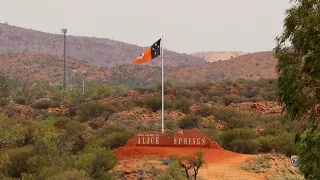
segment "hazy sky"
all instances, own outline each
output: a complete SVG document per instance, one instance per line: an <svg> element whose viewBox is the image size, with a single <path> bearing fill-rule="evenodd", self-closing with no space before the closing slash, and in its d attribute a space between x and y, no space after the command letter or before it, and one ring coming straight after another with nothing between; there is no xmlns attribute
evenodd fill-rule
<svg viewBox="0 0 320 180"><path fill-rule="evenodd" d="M285 12L290 6L289 0L0 0L0 22L7 22L12 25L53 33L60 33L60 29L64 27L68 29L68 34L86 36L90 36L113 39L142 46L149 46L164 34L164 47L179 52L191 53L201 51L227 51L231 50L256 52L257 51L271 50L275 46L274 38L282 32Z"/></svg>

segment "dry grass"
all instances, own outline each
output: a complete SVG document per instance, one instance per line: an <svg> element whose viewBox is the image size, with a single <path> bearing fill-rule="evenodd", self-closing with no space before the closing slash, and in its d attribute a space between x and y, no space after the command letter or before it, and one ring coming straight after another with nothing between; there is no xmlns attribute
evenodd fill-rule
<svg viewBox="0 0 320 180"><path fill-rule="evenodd" d="M290 167L290 159L280 154L262 154L264 155L259 155L253 158L248 160L243 164L242 164L241 168L248 171L252 171L258 173L263 173L265 176L267 180L303 180L303 178L302 174L298 171L292 170Z"/></svg>

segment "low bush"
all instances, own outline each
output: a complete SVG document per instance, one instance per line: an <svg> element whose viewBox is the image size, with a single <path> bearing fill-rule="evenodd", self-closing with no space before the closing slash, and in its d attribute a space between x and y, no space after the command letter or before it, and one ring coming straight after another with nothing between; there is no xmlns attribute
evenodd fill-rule
<svg viewBox="0 0 320 180"><path fill-rule="evenodd" d="M98 117L103 115L105 119L106 118L107 118L115 112L118 110L111 104L106 103L102 102L85 102L87 103L83 103L77 106L77 111L76 111L80 121L83 122L88 120L91 118L93 118Z"/></svg>
<svg viewBox="0 0 320 180"><path fill-rule="evenodd" d="M252 129L246 128L239 128L237 129L233 129L222 132L218 139L218 140L224 149L225 148L229 150L241 153L256 153L259 147L259 143L255 139L257 135L256 134Z"/></svg>
<svg viewBox="0 0 320 180"><path fill-rule="evenodd" d="M228 95L223 97L225 105L226 106L230 105L232 103L241 103L247 101L247 100L239 96L235 95Z"/></svg>
<svg viewBox="0 0 320 180"><path fill-rule="evenodd" d="M151 96L153 97L149 97L144 100L144 105L148 108L149 108L154 112L155 112L161 109L162 105L162 101L160 96Z"/></svg>
<svg viewBox="0 0 320 180"><path fill-rule="evenodd" d="M0 96L0 105L3 106L7 106L9 104L10 100L7 98L1 98Z"/></svg>
<svg viewBox="0 0 320 180"><path fill-rule="evenodd" d="M217 96L220 97L221 97L227 94L227 92L224 88L220 87L217 87L217 88L210 90L209 89L208 96L211 100L212 98Z"/></svg>
<svg viewBox="0 0 320 180"><path fill-rule="evenodd" d="M28 163L27 165L28 158L30 158L34 153L33 149L30 147L25 147L21 148L18 148L10 150L7 152L5 153L8 155L9 161L10 163L7 165L8 175L12 177L18 178L20 177L22 173L27 173Z"/></svg>
<svg viewBox="0 0 320 180"><path fill-rule="evenodd" d="M22 96L16 96L18 97L14 98L14 102L18 104L25 105L26 105L28 101L26 97Z"/></svg>
<svg viewBox="0 0 320 180"><path fill-rule="evenodd" d="M36 102L35 102L31 104L31 108L32 107L35 109L48 109L50 107L51 103L51 101L49 100L41 100Z"/></svg>
<svg viewBox="0 0 320 180"><path fill-rule="evenodd" d="M235 117L235 118L242 117L243 115L242 113L238 112L234 109L229 107L219 107L221 108L214 109L213 114L216 120L220 120L225 121L227 122L230 118Z"/></svg>
<svg viewBox="0 0 320 180"><path fill-rule="evenodd" d="M180 110L184 113L186 114L189 113L189 109L190 107L193 103L193 101L189 99L185 98L184 98L177 100L173 102L173 105L174 109L179 110Z"/></svg>
<svg viewBox="0 0 320 180"><path fill-rule="evenodd" d="M213 108L208 106L209 105L205 105L201 107L195 111L195 114L202 117L206 117L212 115L213 111Z"/></svg>
<svg viewBox="0 0 320 180"><path fill-rule="evenodd" d="M190 115L186 115L186 116L181 118L178 122L178 126L182 129L186 129L199 128L200 122L201 121L201 117L191 114Z"/></svg>

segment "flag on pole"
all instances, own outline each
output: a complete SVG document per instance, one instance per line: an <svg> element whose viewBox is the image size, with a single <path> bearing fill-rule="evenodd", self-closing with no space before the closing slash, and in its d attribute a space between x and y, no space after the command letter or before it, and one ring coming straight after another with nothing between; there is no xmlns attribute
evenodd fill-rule
<svg viewBox="0 0 320 180"><path fill-rule="evenodd" d="M151 46L147 49L138 57L133 61L133 64L139 64L151 61L153 59L159 56L161 51L160 52L160 48L161 38L157 41Z"/></svg>

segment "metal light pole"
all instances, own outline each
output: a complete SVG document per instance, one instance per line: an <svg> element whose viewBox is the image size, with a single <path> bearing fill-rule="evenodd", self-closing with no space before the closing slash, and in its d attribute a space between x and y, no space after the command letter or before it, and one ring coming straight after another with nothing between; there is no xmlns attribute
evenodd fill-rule
<svg viewBox="0 0 320 180"><path fill-rule="evenodd" d="M63 59L64 57L63 62L63 75L62 90L66 92L67 90L68 92L68 76L67 69L66 54L66 37L67 29L62 29L61 31L64 35L64 55Z"/></svg>
<svg viewBox="0 0 320 180"><path fill-rule="evenodd" d="M73 79L74 77L73 82L73 92L75 95L76 87L76 74L78 71L74 69L73 71L72 69L73 75Z"/></svg>
<svg viewBox="0 0 320 180"><path fill-rule="evenodd" d="M82 87L83 85L83 95L85 91L85 75L86 71L84 70L82 71L81 71L83 83Z"/></svg>

